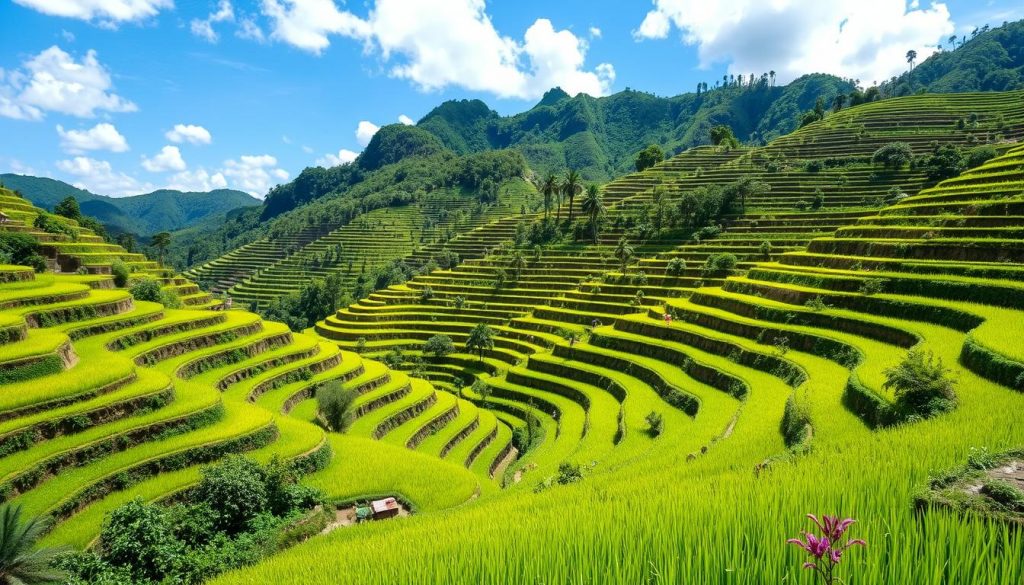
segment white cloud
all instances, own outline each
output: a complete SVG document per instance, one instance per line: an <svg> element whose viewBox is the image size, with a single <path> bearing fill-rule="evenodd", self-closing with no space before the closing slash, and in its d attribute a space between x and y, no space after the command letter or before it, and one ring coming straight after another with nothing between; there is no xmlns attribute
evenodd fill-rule
<svg viewBox="0 0 1024 585"><path fill-rule="evenodd" d="M332 0L263 0L263 13L273 21L274 25L271 36L301 49L318 54L330 45L328 34L336 34L356 38L367 38L370 34L370 25L347 11L339 11Z"/></svg>
<svg viewBox="0 0 1024 585"><path fill-rule="evenodd" d="M290 176L287 172L277 167L277 159L270 155L244 155L235 160L226 160L221 172L233 187L247 192L257 197L263 197L273 184L286 180Z"/></svg>
<svg viewBox="0 0 1024 585"><path fill-rule="evenodd" d="M312 154L315 150L313 148L308 146L309 145L302 145L301 148L304 152L308 154Z"/></svg>
<svg viewBox="0 0 1024 585"><path fill-rule="evenodd" d="M153 172L184 171L187 167L177 146L165 145L159 153L151 158L143 156L142 161L142 166L148 171Z"/></svg>
<svg viewBox="0 0 1024 585"><path fill-rule="evenodd" d="M588 31L591 38L601 38L603 33L600 28L595 26L591 26Z"/></svg>
<svg viewBox="0 0 1024 585"><path fill-rule="evenodd" d="M250 40L260 43L265 41L265 34L252 18L245 18L239 21L239 27L235 34L240 38Z"/></svg>
<svg viewBox="0 0 1024 585"><path fill-rule="evenodd" d="M60 33L65 42L72 43L76 40L76 36L72 32L62 29Z"/></svg>
<svg viewBox="0 0 1024 585"><path fill-rule="evenodd" d="M216 11L209 14L207 18L203 19L193 19L190 24L190 28L192 33L212 43L216 43L219 37L212 25L216 23L233 21L235 17L232 5L229 0L220 0Z"/></svg>
<svg viewBox="0 0 1024 585"><path fill-rule="evenodd" d="M289 136L285 135L282 135L281 139L283 143L288 144L288 145L292 144L292 140Z"/></svg>
<svg viewBox="0 0 1024 585"><path fill-rule="evenodd" d="M939 1L924 8L909 6L905 0L783 0L772 2L757 0L733 0L726 2L708 2L704 0L654 0L655 9L648 13L634 34L639 39L666 38L673 26L679 30L685 43L697 46L701 65L706 68L715 63L728 62L730 72L747 74L776 70L780 82L787 82L804 73L823 72L871 82L884 80L907 69L905 55L908 50L917 50L919 62L934 52L936 43L950 35L954 29L947 6Z"/></svg>
<svg viewBox="0 0 1024 585"><path fill-rule="evenodd" d="M271 20L273 38L319 55L330 43L330 36L336 34L363 42L365 52L377 51L385 62L391 61L390 75L408 80L423 91L439 90L452 85L476 91L487 91L506 98L535 99L556 84L572 95L581 92L597 95L607 94L615 77L611 64L601 64L590 71L583 69L588 44L568 30L555 31L549 19L538 19L528 28L521 42L498 32L486 11L485 0L376 0L367 19L339 10L333 0L263 0L263 13Z"/></svg>
<svg viewBox="0 0 1024 585"><path fill-rule="evenodd" d="M359 122L355 133L357 141L363 147L367 146L373 137L379 129L379 126L365 120Z"/></svg>
<svg viewBox="0 0 1024 585"><path fill-rule="evenodd" d="M176 124L173 129L165 133L165 137L172 142L177 143L188 142L192 144L210 144L212 140L212 136L208 130L201 126L196 125Z"/></svg>
<svg viewBox="0 0 1024 585"><path fill-rule="evenodd" d="M401 114L398 118L399 122L404 125L415 125L415 121L411 118L405 114Z"/></svg>
<svg viewBox="0 0 1024 585"><path fill-rule="evenodd" d="M86 20L98 20L104 23L114 23L139 20L154 16L163 8L173 8L173 0L13 0L18 4L49 15Z"/></svg>
<svg viewBox="0 0 1024 585"><path fill-rule="evenodd" d="M59 170L74 177L73 182L74 186L97 193L116 197L137 194L153 190L153 186L148 183L141 182L130 176L120 172L114 171L110 163L106 161L79 156L72 159L58 161L56 165Z"/></svg>
<svg viewBox="0 0 1024 585"><path fill-rule="evenodd" d="M119 133L115 126L109 123L100 123L87 130L64 130L63 126L57 125L56 129L60 138L61 149L71 154L80 154L92 150L107 150L113 152L124 152L130 149L125 137Z"/></svg>
<svg viewBox="0 0 1024 585"><path fill-rule="evenodd" d="M95 116L97 111L120 112L137 111L135 104L111 92L112 83L110 74L99 62L95 51L90 50L80 62L55 45L23 62L22 69L6 72L0 71L0 115L17 119L36 120L42 119L48 110L74 116L90 118Z"/></svg>
<svg viewBox="0 0 1024 585"><path fill-rule="evenodd" d="M171 176L167 188L183 191L208 191L216 189L222 189L227 187L227 181L224 175L220 172L209 173L206 169L201 168L194 171L182 171Z"/></svg>
<svg viewBox="0 0 1024 585"><path fill-rule="evenodd" d="M330 167L351 163L355 160L359 153L346 149L342 148L336 155L328 153L322 157L317 159L315 163L317 166Z"/></svg>

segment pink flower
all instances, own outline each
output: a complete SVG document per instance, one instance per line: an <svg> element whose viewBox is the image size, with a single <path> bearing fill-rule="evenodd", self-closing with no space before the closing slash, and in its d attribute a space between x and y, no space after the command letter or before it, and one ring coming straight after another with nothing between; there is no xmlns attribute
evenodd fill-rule
<svg viewBox="0 0 1024 585"><path fill-rule="evenodd" d="M813 559L803 563L802 568L814 570L826 585L831 585L836 582L841 582L834 574L836 566L840 564L843 554L852 546L866 547L866 542L861 539L848 539L844 545L838 547L843 535L856 520L849 518L840 520L838 516L823 515L821 519L812 514L807 514L808 518L819 528L822 533L821 537L805 531L801 533L804 539L798 538L789 539L785 542L799 547L808 553Z"/></svg>

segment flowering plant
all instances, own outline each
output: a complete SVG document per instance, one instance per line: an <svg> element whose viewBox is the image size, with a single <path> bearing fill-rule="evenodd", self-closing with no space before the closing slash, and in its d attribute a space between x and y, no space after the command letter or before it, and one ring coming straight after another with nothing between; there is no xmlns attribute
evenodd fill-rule
<svg viewBox="0 0 1024 585"><path fill-rule="evenodd" d="M854 546L866 547L866 542L861 539L849 539L842 543L844 533L856 521L850 518L840 520L838 516L825 515L820 519L812 514L808 514L808 518L813 521L821 532L821 536L805 531L801 533L803 538L796 538L788 539L787 543L795 545L806 551L811 559L803 563L803 569L813 569L824 584L831 585L844 582L835 573L836 567L840 564L843 554L850 548Z"/></svg>

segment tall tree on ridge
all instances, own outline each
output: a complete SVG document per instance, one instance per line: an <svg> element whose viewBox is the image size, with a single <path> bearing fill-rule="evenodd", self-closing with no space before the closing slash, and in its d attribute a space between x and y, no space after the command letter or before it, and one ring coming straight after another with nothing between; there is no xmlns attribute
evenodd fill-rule
<svg viewBox="0 0 1024 585"><path fill-rule="evenodd" d="M569 211L568 221L571 223L574 217L574 198L583 191L582 179L576 170L570 169L567 173L566 177L562 185L562 192L568 197Z"/></svg>
<svg viewBox="0 0 1024 585"><path fill-rule="evenodd" d="M603 197L597 185L591 184L587 188L584 198L581 203L582 210L587 214L590 219L592 231L592 240L595 245L598 243L599 221L606 209L603 201Z"/></svg>
<svg viewBox="0 0 1024 585"><path fill-rule="evenodd" d="M914 68L914 64L917 57L917 51L912 49L906 52L906 59L910 66L911 72Z"/></svg>
<svg viewBox="0 0 1024 585"><path fill-rule="evenodd" d="M552 205L553 197L557 196L559 191L559 185L557 176L553 173L549 173L541 183L539 189L544 198L544 203L545 219L548 219L550 208ZM559 203L559 216L560 214L560 201Z"/></svg>
<svg viewBox="0 0 1024 585"><path fill-rule="evenodd" d="M161 232L154 235L151 240L151 245L158 250L159 256L159 262L162 267L164 264L164 257L167 249L171 241L171 237L170 233L165 231L166 232Z"/></svg>

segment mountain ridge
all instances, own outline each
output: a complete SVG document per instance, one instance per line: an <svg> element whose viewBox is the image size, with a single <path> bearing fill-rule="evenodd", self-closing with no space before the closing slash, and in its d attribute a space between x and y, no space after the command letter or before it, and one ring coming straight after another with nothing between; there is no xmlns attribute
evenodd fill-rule
<svg viewBox="0 0 1024 585"><path fill-rule="evenodd" d="M0 183L19 192L34 204L52 211L53 207L68 195L76 198L83 213L100 221L113 233L132 233L138 235L150 235L158 232L184 229L223 215L234 209L260 205L261 201L244 192L230 189L219 189L203 192L160 189L147 193L124 197L112 197L93 193L56 179L8 173L0 175Z"/></svg>

